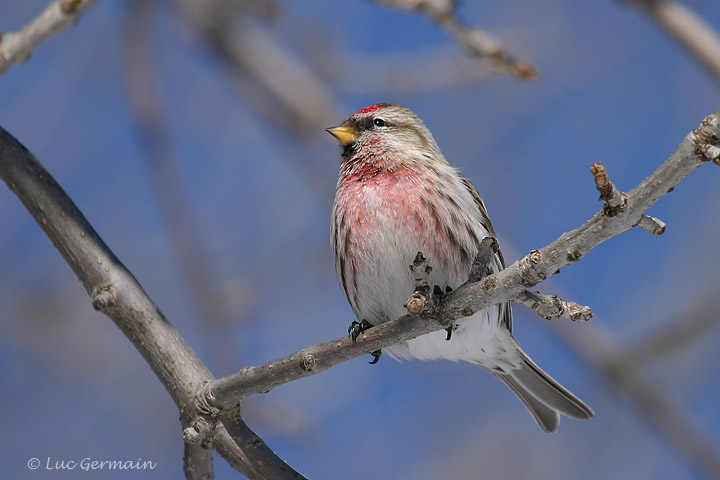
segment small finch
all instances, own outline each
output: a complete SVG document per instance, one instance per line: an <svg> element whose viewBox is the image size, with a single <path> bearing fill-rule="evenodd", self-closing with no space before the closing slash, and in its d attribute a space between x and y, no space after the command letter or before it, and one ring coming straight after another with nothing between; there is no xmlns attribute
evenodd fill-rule
<svg viewBox="0 0 720 480"><path fill-rule="evenodd" d="M353 339L366 328L397 318L407 313L403 304L415 288L413 274L408 267L419 251L423 253L432 269L428 277L428 284L444 292L454 289L467 281L473 261L484 238L495 237L484 202L470 181L448 163L428 128L410 109L398 105L376 104L357 111L339 126L327 130L341 142L342 149L340 173L333 207L331 241L334 250L339 281L359 322L353 322ZM539 368L522 350L512 335L512 315L510 302L484 309L456 322L448 332L438 331L396 344L385 350L394 358L439 359L470 362L488 369L518 396L544 431L553 432L557 429L561 414L578 419L592 418L593 411ZM499 249L489 267L493 274L505 268L503 258ZM374 351L375 363L381 354Z"/></svg>

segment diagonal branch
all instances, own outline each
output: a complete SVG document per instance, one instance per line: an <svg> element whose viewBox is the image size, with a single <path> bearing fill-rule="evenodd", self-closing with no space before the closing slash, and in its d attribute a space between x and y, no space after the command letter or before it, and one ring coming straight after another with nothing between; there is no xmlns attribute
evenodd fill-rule
<svg viewBox="0 0 720 480"><path fill-rule="evenodd" d="M219 454L239 471L250 478L262 480L307 480L306 477L291 468L270 449L244 422L239 414L224 417L218 426L220 427L215 433L216 440L215 447ZM242 465L243 469L238 469L235 465Z"/></svg>
<svg viewBox="0 0 720 480"><path fill-rule="evenodd" d="M675 318L666 322L656 331L645 335L630 346L615 353L614 362L619 365L641 365L658 358L666 358L699 339L720 324L720 319L716 313L720 303L716 302L705 302L693 309L684 312L682 321L678 322Z"/></svg>
<svg viewBox="0 0 720 480"><path fill-rule="evenodd" d="M21 200L69 264L93 300L93 307L106 313L132 342L154 371L177 405L189 405L194 388L213 377L179 333L165 318L131 274L102 240L72 201L45 168L15 139L0 127L0 176Z"/></svg>
<svg viewBox="0 0 720 480"><path fill-rule="evenodd" d="M51 4L33 20L19 31L4 34L0 33L0 75L11 67L29 59L34 49L47 39L77 22L82 13L94 4L98 0L57 0Z"/></svg>
<svg viewBox="0 0 720 480"><path fill-rule="evenodd" d="M196 423L196 416L203 416L204 410L196 404L197 392L214 377L174 327L167 320L131 274L102 240L57 182L29 151L5 130L0 127L0 177L19 198L45 232L73 270L91 297L93 307L109 316L140 353L169 393L179 410L183 427ZM255 435L247 428L236 429L232 435L226 431L225 424L217 423L213 447L222 452L227 442L231 442L243 455L226 458L235 469L248 473L249 478L274 478L253 474L256 470L254 452L262 452L262 461L277 466L282 465L282 474L297 473L278 457ZM207 454L189 447L185 453L185 467L208 472Z"/></svg>
<svg viewBox="0 0 720 480"><path fill-rule="evenodd" d="M687 7L677 2L669 0L624 0L629 4L633 5L643 10L653 19L671 36L682 46L714 76L716 80L720 80L720 35L702 18Z"/></svg>
<svg viewBox="0 0 720 480"><path fill-rule="evenodd" d="M231 3L221 0L199 2L195 0L174 0L185 18L223 63L227 65L245 101L272 123L301 138L322 131L339 116L336 100L328 93L329 89L313 70L309 68L265 30L242 16Z"/></svg>
<svg viewBox="0 0 720 480"><path fill-rule="evenodd" d="M532 63L520 59L506 50L498 40L482 29L468 27L457 18L457 0L375 0L388 6L405 10L414 11L425 14L437 24L456 39L472 56L487 57L498 71L511 73L521 80L535 80L538 75L537 69Z"/></svg>
<svg viewBox="0 0 720 480"><path fill-rule="evenodd" d="M526 290L579 259L588 252L610 238L631 229L639 223L646 211L696 168L712 160L706 154L708 145L716 145L720 136L720 108L684 139L677 149L661 166L629 193L615 195L624 199L623 208L610 211L607 206L582 226L561 236L549 245L539 250L534 250L501 272L489 276L478 282L467 282L445 297L439 305L431 305L418 318L409 314L367 330L365 334L357 338L357 346L349 338L344 338L308 347L281 359L259 366L247 367L234 374L208 383L204 389L205 401L217 408L227 407L250 395L265 392L279 385L326 370L339 363L451 325L454 320L471 315L484 308L511 300L528 303ZM593 172L599 187L606 187L597 178L598 167L594 165Z"/></svg>

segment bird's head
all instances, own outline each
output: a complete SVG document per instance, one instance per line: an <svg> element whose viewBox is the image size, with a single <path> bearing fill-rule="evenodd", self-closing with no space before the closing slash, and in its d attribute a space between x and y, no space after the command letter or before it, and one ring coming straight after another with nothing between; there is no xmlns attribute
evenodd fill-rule
<svg viewBox="0 0 720 480"><path fill-rule="evenodd" d="M375 158L381 158L399 163L410 163L419 161L438 160L445 161L433 136L422 120L409 109L399 105L380 103L363 108L355 112L339 126L327 129L328 132L337 138L343 149L343 160L371 160Z"/></svg>

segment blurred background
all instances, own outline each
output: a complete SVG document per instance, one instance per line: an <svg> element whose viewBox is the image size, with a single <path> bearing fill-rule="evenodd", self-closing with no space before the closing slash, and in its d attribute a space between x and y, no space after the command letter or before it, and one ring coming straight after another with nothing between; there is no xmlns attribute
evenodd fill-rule
<svg viewBox="0 0 720 480"><path fill-rule="evenodd" d="M78 24L43 43L26 63L10 69L0 79L0 124L21 141L51 172L160 308L218 377L345 335L354 316L337 283L329 240L329 219L339 162L337 142L323 131L365 105L384 101L408 105L427 123L448 159L470 178L484 197L508 263L587 221L601 207L588 167L600 160L620 190L630 190L666 159L687 134L720 105L720 80L633 2L576 2L566 1L462 2L456 16L465 26L485 29L516 57L538 67L538 79L527 82L475 56L428 15L366 1L217 0L208 2L103 0L83 14ZM540 366L594 408L597 417L587 423L564 419L556 435L544 435L514 395L492 376L469 364L382 361L370 367L365 356L244 401L243 415L248 424L290 465L314 479L659 479L720 478L720 331L718 327L720 171L708 165L690 176L648 212L669 224L660 238L638 229L614 238L539 286L541 290L592 307L596 317L584 325L561 319L547 322L522 306L515 306L515 336ZM0 408L3 427L0 460L4 478L77 478L81 473L27 469L27 460L150 460L158 464L154 471L88 473L88 478L181 478L183 442L176 407L144 361L108 318L94 311L83 287L17 198L3 184L0 188ZM19 30L47 6L48 0L0 1L0 29ZM683 5L720 30L720 3L704 0L689 0ZM216 455L216 478L241 477Z"/></svg>

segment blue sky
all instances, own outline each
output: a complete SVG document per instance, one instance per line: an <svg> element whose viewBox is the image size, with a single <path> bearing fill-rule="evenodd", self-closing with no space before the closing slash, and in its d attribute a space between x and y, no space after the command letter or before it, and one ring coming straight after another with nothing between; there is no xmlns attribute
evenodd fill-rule
<svg viewBox="0 0 720 480"><path fill-rule="evenodd" d="M150 48L173 153L189 203L186 215L196 221L211 266L214 288L226 301L227 323L208 325L195 308L160 210L128 96L124 50L127 2L104 0L88 11L77 25L44 43L27 63L13 68L0 78L0 124L28 147L59 181L108 244L218 377L343 335L354 316L337 284L329 243L329 214L338 166L337 143L319 127L299 139L253 109L224 66L167 2L154 9ZM423 16L387 9L371 1L280 3L273 22L255 21L292 57L304 63L324 83L334 126L358 108L384 100L409 106L426 121L447 158L472 180L485 199L506 258L510 262L581 224L601 208L588 168L600 160L620 190L630 190L665 160L691 129L720 105L719 84L641 12L618 2L464 2L459 14L466 23L487 29L516 54L533 60L541 71L537 82L524 83L505 75L491 75L484 60L468 60L459 46ZM552 326L520 305L515 307L515 336L539 365L593 407L597 417L588 423L564 419L557 434L543 435L513 395L490 375L468 364L395 362L387 357L371 368L363 357L247 400L243 412L248 423L283 459L314 479L549 478L704 478L623 396L609 390L602 377L566 345L554 329L596 329L626 347L667 325L684 321L713 303L718 284L718 169L708 166L691 175L649 212L669 224L661 238L636 230L610 240L542 285L542 290L591 306L597 317L585 325L555 319ZM177 478L181 473L182 440L175 405L140 357L109 319L93 310L82 286L14 195L0 187L0 395L5 431L0 461L11 478L77 478L76 472L29 471L28 459L148 459L158 463L156 470L132 478ZM718 328L644 366L642 371L716 448L720 448ZM0 3L0 26L5 32L20 28L46 6L44 0ZM472 79L422 87L426 77L439 76L437 59L468 65ZM695 0L686 4L720 30L720 5ZM216 478L238 478L221 459L215 460ZM389 75L404 66L415 70L412 80ZM95 471L93 478L118 478L116 474Z"/></svg>

